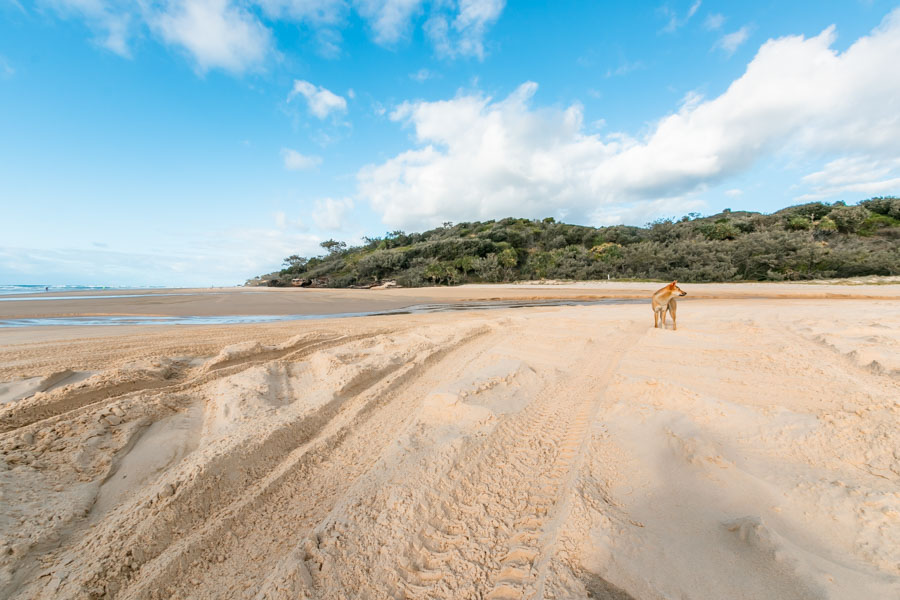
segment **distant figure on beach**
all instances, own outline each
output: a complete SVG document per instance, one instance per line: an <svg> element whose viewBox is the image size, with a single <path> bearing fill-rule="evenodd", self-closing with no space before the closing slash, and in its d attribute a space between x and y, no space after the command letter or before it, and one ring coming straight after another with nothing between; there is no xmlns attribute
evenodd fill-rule
<svg viewBox="0 0 900 600"><path fill-rule="evenodd" d="M49 286L45 286L45 291L49 291Z"/></svg>
<svg viewBox="0 0 900 600"><path fill-rule="evenodd" d="M677 280L664 287L654 293L652 297L652 307L654 314L654 327L660 327L665 328L666 314L667 312L671 313L673 325L673 330L677 330L676 319L676 296L684 296L687 294L677 286Z"/></svg>

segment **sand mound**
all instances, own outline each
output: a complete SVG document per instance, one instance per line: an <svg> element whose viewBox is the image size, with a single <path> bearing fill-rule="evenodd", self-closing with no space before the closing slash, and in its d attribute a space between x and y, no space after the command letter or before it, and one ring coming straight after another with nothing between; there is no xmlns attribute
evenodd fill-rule
<svg viewBox="0 0 900 600"><path fill-rule="evenodd" d="M900 596L900 406L895 366L899 322L879 318L878 301L841 301L839 313L823 300L794 305L757 305L751 314L725 302L687 304L679 312L679 331L653 330L647 306L551 308L462 315L432 315L335 330L285 326L281 339L251 337L260 328L241 328L246 340L222 344L201 358L142 357L53 389L8 402L0 410L0 597L19 598L642 598L890 598ZM867 353L877 353L880 370L869 367Z"/></svg>

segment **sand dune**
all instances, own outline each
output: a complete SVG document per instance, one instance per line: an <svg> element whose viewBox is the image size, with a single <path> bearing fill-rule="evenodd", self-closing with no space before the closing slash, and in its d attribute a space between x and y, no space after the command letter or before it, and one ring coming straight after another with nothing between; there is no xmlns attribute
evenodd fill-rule
<svg viewBox="0 0 900 600"><path fill-rule="evenodd" d="M64 368L95 375L0 405L0 596L14 598L636 598L900 598L900 316L895 300L799 300L700 300L679 309L679 331L654 330L649 307L632 305L527 309L223 327L128 329L93 339L39 339L0 347L7 375L39 377Z"/></svg>

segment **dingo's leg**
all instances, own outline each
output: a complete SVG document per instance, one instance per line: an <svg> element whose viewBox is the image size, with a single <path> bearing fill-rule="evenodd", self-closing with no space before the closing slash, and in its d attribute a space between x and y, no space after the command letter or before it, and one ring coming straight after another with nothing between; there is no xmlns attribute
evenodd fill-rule
<svg viewBox="0 0 900 600"><path fill-rule="evenodd" d="M666 322L667 308L663 308L661 312L661 326L664 330L666 327Z"/></svg>
<svg viewBox="0 0 900 600"><path fill-rule="evenodd" d="M673 298L668 305L668 309L671 313L672 320L673 324L673 330L677 330L676 315L676 303Z"/></svg>
<svg viewBox="0 0 900 600"><path fill-rule="evenodd" d="M654 328L658 328L658 326L659 312L654 309L653 314L654 312Z"/></svg>

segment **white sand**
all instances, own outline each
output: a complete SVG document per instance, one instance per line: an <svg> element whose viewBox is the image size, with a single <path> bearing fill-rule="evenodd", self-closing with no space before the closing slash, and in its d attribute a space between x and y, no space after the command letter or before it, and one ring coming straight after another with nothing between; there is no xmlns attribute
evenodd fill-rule
<svg viewBox="0 0 900 600"><path fill-rule="evenodd" d="M512 310L214 328L172 328L55 342L51 339L0 348L11 372L38 377L50 370L91 370L100 356L110 367L90 378L7 403L0 412L0 598L569 598L656 599L787 598L887 599L900 597L900 318L897 300L696 300L679 306L679 331L653 329L649 304Z"/></svg>
<svg viewBox="0 0 900 600"><path fill-rule="evenodd" d="M4 383L0 383L0 404L21 400L30 397L39 392L48 392L63 386L79 382L88 378L94 373L77 373L67 369L44 376L29 377L14 380Z"/></svg>

